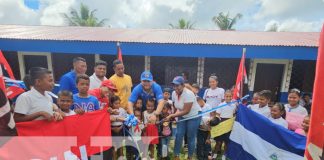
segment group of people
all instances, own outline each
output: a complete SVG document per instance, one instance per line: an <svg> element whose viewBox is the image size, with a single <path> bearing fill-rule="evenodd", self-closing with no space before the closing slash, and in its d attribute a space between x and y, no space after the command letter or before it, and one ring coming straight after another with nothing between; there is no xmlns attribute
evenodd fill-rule
<svg viewBox="0 0 324 160"><path fill-rule="evenodd" d="M166 88L162 89L160 85L154 82L152 72L144 71L141 75L139 84L133 87L131 76L124 73L125 69L123 62L119 60L112 61L115 74L108 79L106 75L107 71L107 63L101 60L95 63L94 72L90 77L85 74L87 70L87 64L85 59L78 57L73 59L73 70L63 75L60 80L60 89L57 100L53 101L52 94L54 83L52 72L45 68L35 67L30 69L28 78L25 78L26 84L30 84L30 90L22 94L17 98L14 109L14 122L21 122L45 119L50 121L55 120L63 120L65 116L80 115L98 110L107 110L110 115L112 136L125 137L131 136L135 142L149 144L149 155L141 154L138 150L131 147L125 147L115 148L117 152L112 149L104 153L104 157L115 159L119 157L124 157L124 149L126 149L126 159L136 159L139 155L143 159L155 159L155 149L159 159L179 159L181 149L184 144L188 150L188 159L192 159L195 152L199 160L214 159L221 154L222 147L224 143L224 151L229 141L230 132L214 138L216 142L215 149L211 147L210 129L222 122L234 117L237 109L237 104L233 102L233 90L228 90L218 87L218 78L214 75L209 76L209 87L200 98L198 94L200 90L199 85L187 83L187 75L176 76L171 83L173 88ZM284 105L277 103L270 107L271 91L265 90L254 94L250 104L245 106L264 116L276 124L288 128L290 122L288 117L290 113L296 114L305 117L303 125L291 125L290 129L306 136L309 120L308 111L299 104L301 97L300 91L296 89L291 89L288 95L288 104ZM138 125L129 127L124 125L125 118L129 115L134 115L137 119ZM173 136L175 137L173 157L168 153L170 140ZM304 95L304 105L309 107L311 102L310 95ZM225 106L207 114L195 116L218 106ZM159 137L150 141L144 141L141 137Z"/></svg>

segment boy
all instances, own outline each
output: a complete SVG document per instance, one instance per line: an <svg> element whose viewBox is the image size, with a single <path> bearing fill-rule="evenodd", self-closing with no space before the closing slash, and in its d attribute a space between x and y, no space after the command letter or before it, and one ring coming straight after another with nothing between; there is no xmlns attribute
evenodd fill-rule
<svg viewBox="0 0 324 160"><path fill-rule="evenodd" d="M45 119L49 121L53 120L62 120L63 116L59 112L58 108L56 108L51 97L48 92L52 90L54 86L54 82L52 72L45 68L39 67L34 67L29 70L30 77L30 81L32 86L31 90L24 93L20 95L17 99L15 108L14 112L14 118L15 122L20 122L38 120Z"/></svg>
<svg viewBox="0 0 324 160"><path fill-rule="evenodd" d="M258 103L260 104L252 105L251 108L252 110L268 118L269 118L271 113L270 109L268 105L271 99L271 91L269 90L264 90L260 92L259 93Z"/></svg>
<svg viewBox="0 0 324 160"><path fill-rule="evenodd" d="M211 118L211 114L204 114L201 121L200 126L198 130L197 139L197 158L200 160L211 159L211 155L210 154L211 150L210 133L210 129L209 122ZM200 107L202 112L205 112L211 109L213 108L205 102L202 98L198 97L197 96L197 101Z"/></svg>
<svg viewBox="0 0 324 160"><path fill-rule="evenodd" d="M254 105L257 105L258 104L259 94L260 93L256 92L253 94L253 98L251 100L251 104L250 104L246 107L250 108Z"/></svg>
<svg viewBox="0 0 324 160"><path fill-rule="evenodd" d="M198 84L194 83L192 86L192 92L194 92L194 93L198 98L198 94L200 90L200 88Z"/></svg>
<svg viewBox="0 0 324 160"><path fill-rule="evenodd" d="M72 110L70 110L70 108L73 102L73 96L72 92L71 92L67 90L63 90L59 92L58 95L57 103L59 108L60 108L65 115L66 116L75 115L76 113Z"/></svg>
<svg viewBox="0 0 324 160"><path fill-rule="evenodd" d="M78 75L76 80L77 86L79 93L73 95L73 100L74 102L72 106L71 105L71 110L73 110L78 114L82 114L85 112L91 112L100 109L98 100L97 98L93 96L88 94L89 86L90 82L89 78L90 77L85 74L80 74L82 75Z"/></svg>

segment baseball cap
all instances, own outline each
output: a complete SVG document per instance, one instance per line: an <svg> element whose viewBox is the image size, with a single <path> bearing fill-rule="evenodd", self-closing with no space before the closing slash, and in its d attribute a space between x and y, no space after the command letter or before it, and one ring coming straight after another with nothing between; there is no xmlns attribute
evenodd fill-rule
<svg viewBox="0 0 324 160"><path fill-rule="evenodd" d="M173 79L172 84L178 85L186 83L185 82L184 78L181 76L177 76Z"/></svg>
<svg viewBox="0 0 324 160"><path fill-rule="evenodd" d="M108 88L114 90L112 91L117 92L117 88L115 86L112 82L111 80L104 80L103 82L102 80L101 86L104 86Z"/></svg>
<svg viewBox="0 0 324 160"><path fill-rule="evenodd" d="M142 71L141 77L141 81L145 80L149 81L153 81L153 76L151 72L149 71L144 71L143 73Z"/></svg>

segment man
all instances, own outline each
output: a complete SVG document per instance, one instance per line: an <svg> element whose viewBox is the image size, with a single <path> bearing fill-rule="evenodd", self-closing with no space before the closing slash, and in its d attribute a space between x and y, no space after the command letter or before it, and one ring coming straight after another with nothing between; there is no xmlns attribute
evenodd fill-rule
<svg viewBox="0 0 324 160"><path fill-rule="evenodd" d="M78 93L78 90L76 86L76 79L77 75L84 74L86 73L87 67L86 61L85 59L80 57L77 57L73 59L73 70L63 75L60 80L60 91L65 90L71 91L74 94Z"/></svg>
<svg viewBox="0 0 324 160"><path fill-rule="evenodd" d="M89 89L91 90L97 88L99 88L101 84L102 80L103 81L108 79L105 77L107 70L107 63L104 61L100 60L95 63L95 65L94 72L92 76L90 76L90 87Z"/></svg>
<svg viewBox="0 0 324 160"><path fill-rule="evenodd" d="M112 80L103 80L99 88L96 88L88 91L89 94L95 96L98 100L100 105L100 109L107 108L109 108L109 101L112 96L114 96L114 94L117 90L115 86L111 81Z"/></svg>
<svg viewBox="0 0 324 160"><path fill-rule="evenodd" d="M130 96L131 92L132 84L132 78L128 75L124 73L124 67L123 63L119 60L115 60L114 62L113 60L113 67L115 74L108 79L111 80L116 87L117 91L115 94L117 97L118 95L121 100L121 107L126 110L127 110L128 104L128 100Z"/></svg>
<svg viewBox="0 0 324 160"><path fill-rule="evenodd" d="M142 111L145 111L146 109L146 103L148 99L152 99L153 98L155 99L157 103L157 107L155 112L154 113L155 116L151 116L151 121L155 121L156 120L156 116L158 116L161 112L165 102L163 98L163 93L161 87L155 82L153 82L153 76L150 71L144 71L141 75L141 83L136 86L133 90L129 99L128 106L128 110L129 114L133 114L133 108L134 104L138 98L141 98L143 100L143 104Z"/></svg>

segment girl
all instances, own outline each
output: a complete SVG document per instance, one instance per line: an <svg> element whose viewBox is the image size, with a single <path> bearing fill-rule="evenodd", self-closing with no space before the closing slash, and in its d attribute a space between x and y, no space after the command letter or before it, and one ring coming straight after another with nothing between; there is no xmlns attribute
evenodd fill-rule
<svg viewBox="0 0 324 160"><path fill-rule="evenodd" d="M135 105L135 109L138 110L142 110L142 104L143 106L142 102L143 102L141 98L138 98L136 101Z"/></svg>
<svg viewBox="0 0 324 160"><path fill-rule="evenodd" d="M289 91L288 98L288 104L285 105L285 108L287 112L290 112L295 113L305 116L309 115L308 114L308 113L306 109L300 105L299 104L300 97L301 95L300 90L296 89L292 89Z"/></svg>
<svg viewBox="0 0 324 160"><path fill-rule="evenodd" d="M225 93L225 102L222 103L218 106L227 105L223 107L216 110L216 116L220 117L221 118L221 122L225 121L233 117L237 107L236 108L236 104L232 103L231 104L232 98L233 96L231 91L229 90L228 89ZM229 132L217 137L215 137L216 144L215 146L215 150L216 154L220 154L221 152L221 148L223 141L224 143L224 152L225 154L227 147L228 142L229 144L229 138L230 132ZM223 154L222 159L225 159L225 155L224 156Z"/></svg>
<svg viewBox="0 0 324 160"><path fill-rule="evenodd" d="M209 84L210 88L205 90L205 92L203 98L206 102L208 104L213 108L217 107L223 100L224 98L224 94L225 90L223 88L219 88L218 85L218 80L217 76L213 75L212 74L209 78Z"/></svg>
<svg viewBox="0 0 324 160"><path fill-rule="evenodd" d="M297 89L291 89L288 94L288 104L285 105L286 115L286 119L288 123L288 128L293 131L294 131L299 128L302 128L302 122L304 117L308 115L308 114L307 110L303 107L299 105L300 95L301 97L300 91Z"/></svg>
<svg viewBox="0 0 324 160"><path fill-rule="evenodd" d="M155 123L157 122L155 122L150 120L150 117L153 116L154 116L154 109L155 101L154 99L150 99L148 100L147 101L146 108L147 110L143 112L144 121L145 129L145 136L150 137L155 139L148 142L149 141L144 141L144 143L149 144L149 149L150 153L149 157L152 159L154 159L154 153L155 145L159 143L158 134L158 129ZM155 136L157 138L154 138Z"/></svg>
<svg viewBox="0 0 324 160"><path fill-rule="evenodd" d="M300 129L300 128L295 130L295 133L297 133L301 135L307 136L309 128L310 116L308 115L306 116L305 117L302 124L302 129Z"/></svg>
<svg viewBox="0 0 324 160"><path fill-rule="evenodd" d="M140 147L143 146L141 142L142 138L141 139L143 128L144 130L144 125L142 119L142 114L141 110L135 109L134 112L135 117L138 119L138 124L136 126L132 126L131 129L130 128L133 138L129 137L129 140L133 141L138 144L133 145L140 148L129 147L132 149L127 150L127 159L132 160L137 159L140 155L141 152L140 152L143 148Z"/></svg>
<svg viewBox="0 0 324 160"><path fill-rule="evenodd" d="M269 120L276 124L277 124L284 127L284 128L288 129L288 122L283 118L285 114L285 107L280 103L276 103L275 105L271 107L271 117L270 115Z"/></svg>
<svg viewBox="0 0 324 160"><path fill-rule="evenodd" d="M159 126L160 134L161 137L160 150L162 160L165 159L169 159L168 154L168 147L170 140L170 139L172 135L172 123L168 120L161 122ZM162 110L162 113L159 118L162 119L166 118L170 114L171 106L169 103L165 103L165 104Z"/></svg>
<svg viewBox="0 0 324 160"><path fill-rule="evenodd" d="M111 96L110 102L112 109L118 110L119 114L116 115L112 114L111 117L112 121L111 124L112 136L124 136L123 129L123 125L124 117L126 117L126 111L121 107L120 106L121 99L117 96L113 96L112 98ZM117 150L117 155L115 151L113 156L115 160L119 157L121 156L123 160L124 159L123 150L123 148L122 147ZM117 142L115 143L119 143L121 142Z"/></svg>

